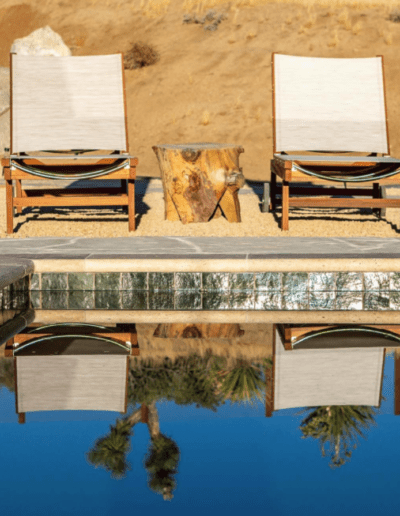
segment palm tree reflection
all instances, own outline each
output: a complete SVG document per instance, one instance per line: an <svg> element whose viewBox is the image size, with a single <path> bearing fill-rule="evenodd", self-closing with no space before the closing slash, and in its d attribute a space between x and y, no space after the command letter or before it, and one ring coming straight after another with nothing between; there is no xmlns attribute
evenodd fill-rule
<svg viewBox="0 0 400 516"><path fill-rule="evenodd" d="M203 357L194 354L187 357L180 357L173 361L167 358L160 363L150 360L140 361L136 359L129 372L129 403L136 408L131 415L123 419L117 420L116 424L111 426L109 434L97 440L93 448L87 454L88 461L96 467L103 467L115 478L123 477L131 469L127 459L130 448L130 438L133 434L133 428L139 421L147 424L151 440L144 464L148 474L148 485L152 490L161 494L165 500L171 500L176 486L176 477L180 454L179 448L173 439L161 433L156 401L162 400L173 401L179 405L194 404L198 407L206 408L214 411L228 399L231 403L244 402L252 403L257 399L262 399L265 394L265 363L253 363L243 360L239 360L228 366L226 358L214 356L209 352Z"/></svg>
<svg viewBox="0 0 400 516"><path fill-rule="evenodd" d="M301 423L300 427L302 434L302 438L306 438L310 437L319 440L322 456L329 456L330 460L330 466L334 468L339 467L349 461L352 455L352 450L358 446L360 436L365 438L365 431L369 429L371 425L376 425L375 418L377 412L376 408L369 406L359 406L347 405L345 406L324 406L309 408L304 411L308 413Z"/></svg>

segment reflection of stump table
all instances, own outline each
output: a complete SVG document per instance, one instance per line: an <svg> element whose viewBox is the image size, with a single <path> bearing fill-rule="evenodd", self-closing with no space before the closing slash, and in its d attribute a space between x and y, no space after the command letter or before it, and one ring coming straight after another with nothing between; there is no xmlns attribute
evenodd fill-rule
<svg viewBox="0 0 400 516"><path fill-rule="evenodd" d="M245 151L242 147L229 144L201 143L193 143L189 144L165 145L153 146L160 166L164 190L165 210L165 219L173 221L180 220L184 224L192 222L205 222L223 213L229 222L240 222L240 208L238 196L238 190L244 185L244 178L239 167L239 154Z"/></svg>
<svg viewBox="0 0 400 516"><path fill-rule="evenodd" d="M231 339L239 337L244 334L244 330L241 329L239 324L213 323L200 323L196 324L176 323L160 323L154 331L154 337L167 338L204 338L208 339L210 338Z"/></svg>

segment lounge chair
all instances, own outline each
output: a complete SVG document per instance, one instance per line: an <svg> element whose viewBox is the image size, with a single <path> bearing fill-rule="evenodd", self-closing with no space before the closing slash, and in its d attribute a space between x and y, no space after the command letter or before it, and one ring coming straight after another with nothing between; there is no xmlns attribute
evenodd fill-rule
<svg viewBox="0 0 400 516"><path fill-rule="evenodd" d="M289 230L289 207L348 208L372 208L381 216L385 216L385 207L400 207L400 199L385 199L385 185L399 184L400 160L390 157L390 152L386 111L383 63L383 57L342 59L303 57L272 54L273 105L273 158L271 162L271 185L266 184L263 211L275 210L277 203L276 195L281 192L282 202L281 229ZM346 188L349 183L372 183L372 188ZM309 183L309 185L292 187L291 183ZM290 197L290 193L303 195L304 197ZM282 185L277 185L277 176L282 181ZM344 187L331 187L340 182ZM361 196L365 198L348 198L348 196ZM326 184L314 187L314 183Z"/></svg>
<svg viewBox="0 0 400 516"><path fill-rule="evenodd" d="M135 230L135 218L134 189L137 159L129 155L126 113L123 61L122 54L98 56L49 57L10 54L11 84L11 142L10 155L2 161L6 183L7 211L7 233L12 233L14 209L20 214L23 207L62 206L127 206L130 232ZM22 180L62 180L121 180L120 186L116 188L104 188L22 189ZM13 195L13 180L17 191Z"/></svg>
<svg viewBox="0 0 400 516"><path fill-rule="evenodd" d="M385 346L399 346L399 335L393 334L391 339L388 331L383 328L356 328L352 330L337 327L313 328L286 328L282 325L273 325L273 367L267 370L266 416L271 417L274 410L293 408L335 405L358 405L379 406L381 399L383 368L385 360ZM357 332L358 346L354 347L355 341L345 343L349 331ZM398 414L400 398L397 394L395 404L395 413ZM320 337L324 334L332 339L330 343ZM396 360L396 371L400 372L400 361ZM337 344L331 344L334 338ZM296 346L303 342L303 346ZM304 345L306 339L308 346Z"/></svg>
<svg viewBox="0 0 400 516"><path fill-rule="evenodd" d="M137 336L135 328L110 329L91 325L74 325L62 324L27 329L7 341L5 356L14 356L16 407L20 423L25 423L25 412L60 410L100 410L126 413L127 405L129 355L138 355ZM130 340L130 346L126 344Z"/></svg>

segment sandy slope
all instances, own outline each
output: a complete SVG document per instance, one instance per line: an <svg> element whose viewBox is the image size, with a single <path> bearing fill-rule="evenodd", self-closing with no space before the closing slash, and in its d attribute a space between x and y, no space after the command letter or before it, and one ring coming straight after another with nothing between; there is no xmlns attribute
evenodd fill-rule
<svg viewBox="0 0 400 516"><path fill-rule="evenodd" d="M139 157L138 176L159 177L158 164L151 148L153 144L201 141L229 142L244 146L245 152L240 159L246 179L265 180L269 179L269 161L272 155L271 92L271 51L301 55L343 57L384 55L385 62L391 154L400 157L400 133L399 129L400 100L400 24L388 20L389 10L362 8L350 10L319 7L307 8L298 4L272 3L236 10L228 3L220 5L215 9L228 15L215 32L205 31L201 24L183 24L184 9L181 0L171 1L164 15L152 17L153 12L145 7L150 3L168 4L167 0L75 0L72 8L70 2L45 0L1 0L0 13L0 66L7 66L11 41L47 24L61 35L76 56L127 51L133 42L141 41L154 46L160 54L160 61L151 67L126 71L128 120L130 151ZM259 213L257 198L246 197L246 206L242 200L244 224L232 225L221 219L210 224L183 226L177 223L163 222L162 203L149 197L148 204L153 207L142 217L137 234L264 234L282 235L273 216ZM323 210L326 217L321 219L321 209L318 214L311 212L308 220L293 220L288 236L308 234L328 235L333 234L392 236L397 234L391 225L370 216L360 216L356 210L350 218L334 210ZM17 236L73 234L112 235L116 226L118 235L126 234L126 223L114 224L112 215L109 223L100 225L70 220L69 210L65 210L66 225L60 223L64 213L55 217L38 215L42 223L22 224ZM4 236L4 212L1 217L0 236ZM208 114L209 124L202 123Z"/></svg>
<svg viewBox="0 0 400 516"><path fill-rule="evenodd" d="M245 153L241 159L246 178L264 180L269 176L269 161L272 151L271 102L271 51L302 55L342 57L385 55L390 136L392 153L400 157L400 133L397 122L400 114L400 62L398 58L400 42L400 24L388 21L388 12L383 9L359 9L350 11L346 21L342 8L330 10L316 7L308 10L297 4L269 3L236 11L223 4L216 9L229 17L213 32L204 30L200 24L183 24L183 0L172 0L165 15L152 18L139 6L148 4L149 0L74 0L72 9L70 2L50 0L2 0L0 12L0 66L7 66L9 49L13 40L47 24L62 36L75 55L97 54L127 51L133 42L140 41L153 45L160 53L160 61L153 66L126 72L127 86L129 138L131 149L140 159L139 175L159 176L158 165L151 148L153 144L198 141L229 142L244 145ZM201 124L204 111L209 113L209 125Z"/></svg>

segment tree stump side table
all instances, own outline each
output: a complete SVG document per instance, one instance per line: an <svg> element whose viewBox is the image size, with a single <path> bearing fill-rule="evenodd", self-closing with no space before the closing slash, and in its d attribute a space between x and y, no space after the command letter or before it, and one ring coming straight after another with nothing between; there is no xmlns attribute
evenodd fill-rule
<svg viewBox="0 0 400 516"><path fill-rule="evenodd" d="M205 222L223 213L229 222L241 222L238 190L244 185L244 177L239 166L239 155L244 151L243 147L231 144L203 143L187 143L189 144L161 145L152 147L157 157L159 163L164 191L165 211L165 219L173 221L179 220L185 224L193 222Z"/></svg>

